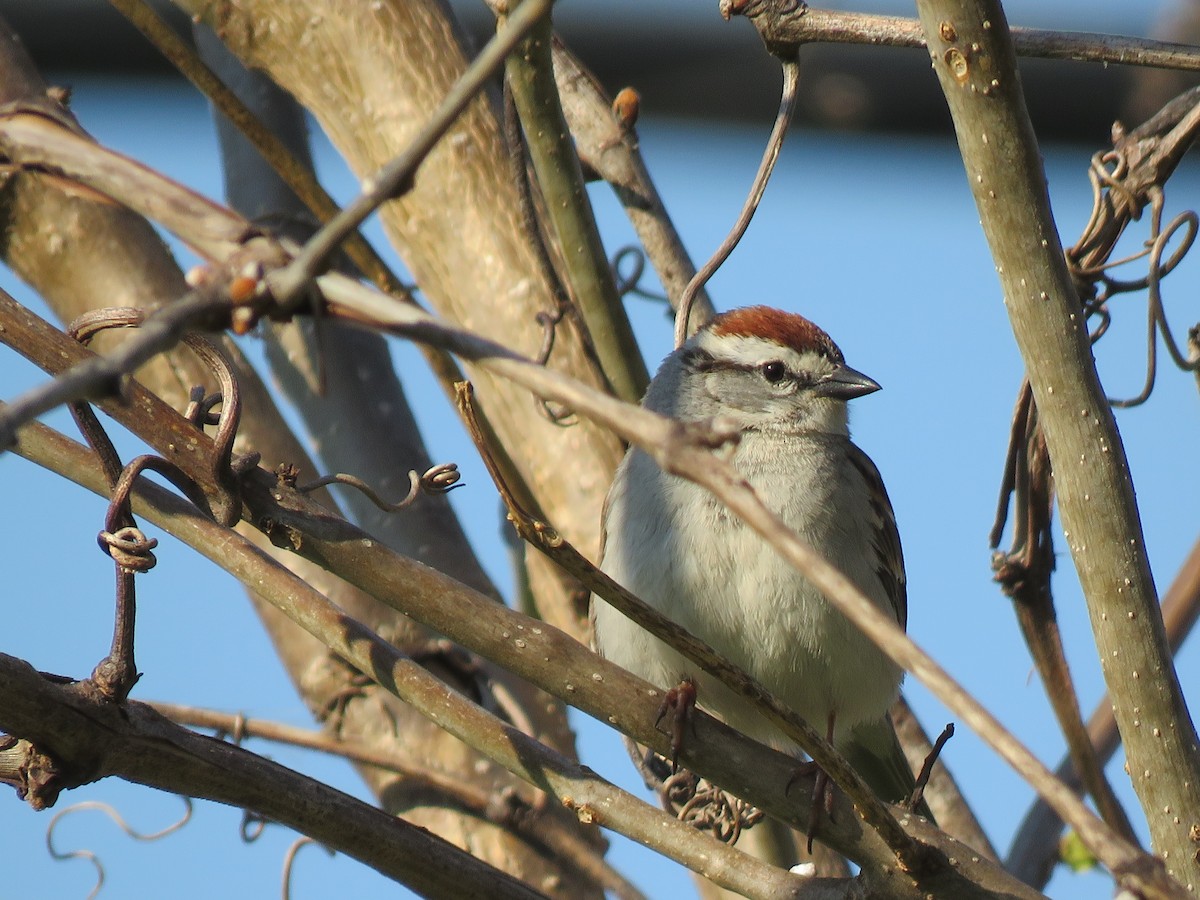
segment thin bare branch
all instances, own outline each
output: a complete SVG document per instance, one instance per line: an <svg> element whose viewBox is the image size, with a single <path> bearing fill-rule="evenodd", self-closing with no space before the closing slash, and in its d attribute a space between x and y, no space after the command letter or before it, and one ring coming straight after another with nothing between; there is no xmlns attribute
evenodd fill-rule
<svg viewBox="0 0 1200 900"><path fill-rule="evenodd" d="M844 43L917 48L926 47L925 37L918 19L814 8L794 0L721 0L720 5L723 16L744 15L750 18L768 45L793 50L810 43ZM1195 46L1139 38L1097 33L1071 32L1015 27L1010 31L1017 56L1200 71L1200 51Z"/></svg>
<svg viewBox="0 0 1200 900"><path fill-rule="evenodd" d="M774 168L796 106L799 84L799 62L795 59L785 59L782 66L783 82L780 104L766 148L747 197L732 229L711 257L689 282L680 300L675 322L674 343L677 348L700 326L700 322L692 323L691 310L698 292L726 260L740 241L757 209Z"/></svg>
<svg viewBox="0 0 1200 900"><path fill-rule="evenodd" d="M553 0L525 0L472 62L455 87L440 103L438 109L403 153L394 159L364 184L364 191L348 206L322 227L297 258L295 268L290 275L291 283L285 288L281 282L282 294L293 298L301 295L310 279L323 269L332 254L353 231L383 203L406 191L420 164L462 112L476 97L490 78L503 66L507 57L549 12Z"/></svg>
<svg viewBox="0 0 1200 900"><path fill-rule="evenodd" d="M538 23L506 64L507 75L540 192L545 200L544 209L557 239L573 303L586 324L601 367L617 395L628 402L639 401L650 379L616 288L615 283L594 218L577 156L561 107L552 64L552 31L549 16ZM519 11L531 0L507 4Z"/></svg>
<svg viewBox="0 0 1200 900"><path fill-rule="evenodd" d="M999 858L984 830L963 796L954 777L940 758L932 769L924 798L929 805L940 828L960 841L991 859ZM933 751L933 746L925 731L902 695L889 712L897 734L911 769L918 770Z"/></svg>
<svg viewBox="0 0 1200 900"><path fill-rule="evenodd" d="M246 738L257 738L338 756L360 764L388 769L443 795L448 803L506 828L566 859L601 888L624 900L638 900L643 896L631 883L596 854L594 845L582 840L573 832L546 818L539 809L526 803L510 792L501 802L479 786L431 767L414 764L410 758L343 739L337 735L243 715L164 702L148 701L148 705L177 724L213 730L239 746Z"/></svg>
<svg viewBox="0 0 1200 900"><path fill-rule="evenodd" d="M695 268L666 210L641 156L633 123L616 115L613 101L609 100L598 81L556 37L553 50L555 76L564 112L581 161L609 183L620 201L673 306L677 308L687 284L695 274ZM692 318L697 325L704 324L715 312L705 289L701 287L694 302Z"/></svg>

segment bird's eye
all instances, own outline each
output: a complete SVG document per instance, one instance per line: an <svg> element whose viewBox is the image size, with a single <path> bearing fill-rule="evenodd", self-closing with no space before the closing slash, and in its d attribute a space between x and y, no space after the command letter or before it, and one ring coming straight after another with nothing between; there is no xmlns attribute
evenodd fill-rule
<svg viewBox="0 0 1200 900"><path fill-rule="evenodd" d="M777 384L783 380L787 374L787 369L784 363L777 360L764 362L760 368L761 373L764 379L773 384Z"/></svg>

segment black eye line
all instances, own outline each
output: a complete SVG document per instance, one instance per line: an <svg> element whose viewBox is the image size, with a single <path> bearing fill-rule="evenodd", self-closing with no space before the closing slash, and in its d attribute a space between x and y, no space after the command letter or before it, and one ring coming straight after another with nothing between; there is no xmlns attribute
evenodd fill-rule
<svg viewBox="0 0 1200 900"><path fill-rule="evenodd" d="M704 373L716 371L738 371L756 374L762 377L770 384L776 387L789 383L802 387L811 384L811 379L794 373L782 360L769 360L756 364L738 363L717 357L706 351L697 348L685 356L685 363L694 371ZM765 375L765 367L775 365L782 367L783 373L777 380L773 381Z"/></svg>
<svg viewBox="0 0 1200 900"><path fill-rule="evenodd" d="M684 363L693 370L699 372L708 372L722 367L722 365L712 354L698 348L696 348L684 355Z"/></svg>

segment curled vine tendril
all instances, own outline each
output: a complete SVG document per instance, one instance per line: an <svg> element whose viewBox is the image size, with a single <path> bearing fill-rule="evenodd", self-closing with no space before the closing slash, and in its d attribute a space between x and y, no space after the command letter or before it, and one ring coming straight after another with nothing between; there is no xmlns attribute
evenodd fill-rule
<svg viewBox="0 0 1200 900"><path fill-rule="evenodd" d="M192 800L185 796L179 796L185 807L182 817L164 828L152 833L142 833L130 826L115 808L108 804L95 801L86 801L75 804L56 813L48 825L45 838L48 852L55 861L82 859L91 862L97 872L97 879L87 898L93 900L99 893L105 881L105 869L99 857L94 851L87 849L63 850L58 848L55 841L55 833L60 822L67 817L84 811L95 810L102 812L128 836L137 841L150 842L162 839L181 829L190 821L193 811Z"/></svg>

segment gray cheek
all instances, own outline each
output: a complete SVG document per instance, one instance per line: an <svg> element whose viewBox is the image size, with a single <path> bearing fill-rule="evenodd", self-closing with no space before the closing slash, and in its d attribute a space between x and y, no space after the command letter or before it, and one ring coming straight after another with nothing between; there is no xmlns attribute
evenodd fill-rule
<svg viewBox="0 0 1200 900"><path fill-rule="evenodd" d="M763 408L763 396L761 386L755 383L757 379L744 372L735 372L722 371L707 374L704 380L705 397L715 406L729 409L756 412Z"/></svg>
<svg viewBox="0 0 1200 900"><path fill-rule="evenodd" d="M786 419L795 416L797 386L790 382L780 386L769 385L757 372L740 372L711 373L705 380L705 390L708 401L723 412L740 411L759 420L766 419Z"/></svg>

